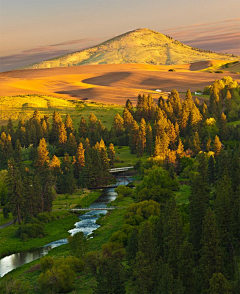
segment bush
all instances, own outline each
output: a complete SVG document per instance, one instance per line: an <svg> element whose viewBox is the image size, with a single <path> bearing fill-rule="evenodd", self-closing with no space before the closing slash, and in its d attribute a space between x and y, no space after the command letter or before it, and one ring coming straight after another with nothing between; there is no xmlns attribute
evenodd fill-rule
<svg viewBox="0 0 240 294"><path fill-rule="evenodd" d="M217 71L214 72L216 73L225 73L221 70L217 70Z"/></svg>
<svg viewBox="0 0 240 294"><path fill-rule="evenodd" d="M120 196L122 195L124 197L131 197L132 193L132 189L128 187L125 186L125 185L122 185L118 186L115 190L119 195Z"/></svg>
<svg viewBox="0 0 240 294"><path fill-rule="evenodd" d="M1 282L0 283L0 293L9 294L26 294L30 293L30 286L28 282L24 283L19 280L17 280L12 278L8 278L8 277Z"/></svg>
<svg viewBox="0 0 240 294"><path fill-rule="evenodd" d="M16 236L20 238L24 241L25 241L29 238L35 238L39 237L41 238L45 236L44 225L43 223L39 222L33 222L35 223L24 224L19 227L16 233Z"/></svg>
<svg viewBox="0 0 240 294"><path fill-rule="evenodd" d="M48 223L56 219L56 216L51 214L52 213L46 212L42 212L44 213L39 213L37 218L40 222L47 223Z"/></svg>
<svg viewBox="0 0 240 294"><path fill-rule="evenodd" d="M176 72L176 70L174 69L170 69L167 71L172 72Z"/></svg>
<svg viewBox="0 0 240 294"><path fill-rule="evenodd" d="M44 293L67 293L73 290L74 286L73 285L75 277L76 276L74 272L70 267L69 265L61 264L60 266L56 267L54 266L51 270L47 270L45 273L41 273L38 279L38 283L40 287L40 290Z"/></svg>

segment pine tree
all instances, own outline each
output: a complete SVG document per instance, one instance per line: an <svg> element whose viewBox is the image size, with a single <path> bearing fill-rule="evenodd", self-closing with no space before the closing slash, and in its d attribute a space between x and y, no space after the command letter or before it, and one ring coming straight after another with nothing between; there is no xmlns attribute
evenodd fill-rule
<svg viewBox="0 0 240 294"><path fill-rule="evenodd" d="M102 138L99 144L99 151L102 163L103 168L105 171L109 169L109 161L107 149L103 140Z"/></svg>
<svg viewBox="0 0 240 294"><path fill-rule="evenodd" d="M208 163L208 178L210 186L212 184L214 184L215 180L215 161L213 156L210 156Z"/></svg>
<svg viewBox="0 0 240 294"><path fill-rule="evenodd" d="M224 141L228 140L229 134L227 127L227 118L225 114L224 113L223 111L220 118L219 126L220 132L220 136L221 140L226 140Z"/></svg>
<svg viewBox="0 0 240 294"><path fill-rule="evenodd" d="M203 223L203 232L201 242L202 246L201 253L200 263L202 275L202 285L205 290L209 288L209 281L214 273L222 272L223 267L222 252L220 245L220 238L218 229L216 219L215 213L208 207Z"/></svg>
<svg viewBox="0 0 240 294"><path fill-rule="evenodd" d="M203 222L206 211L208 207L209 198L208 191L206 184L200 175L197 175L193 180L191 186L191 193L189 199L189 209L190 231L190 240L193 245L194 250L197 255L201 247L201 243L200 243L203 227Z"/></svg>
<svg viewBox="0 0 240 294"><path fill-rule="evenodd" d="M82 116L79 124L78 133L80 138L86 138L87 134L87 123L85 118L83 117Z"/></svg>
<svg viewBox="0 0 240 294"><path fill-rule="evenodd" d="M13 216L17 218L19 226L21 224L22 218L22 209L24 200L23 196L22 185L22 179L20 171L14 160L13 159L8 161L8 174L7 181L8 185L9 201L10 205Z"/></svg>
<svg viewBox="0 0 240 294"><path fill-rule="evenodd" d="M52 128L50 136L50 141L53 143L57 144L59 141L59 132L60 126L62 122L62 120L60 114L58 112L54 111L52 121Z"/></svg>
<svg viewBox="0 0 240 294"><path fill-rule="evenodd" d="M22 150L21 144L19 140L20 139L17 139L15 144L14 157L15 161L17 162L21 162L22 158L22 154L21 150Z"/></svg>
<svg viewBox="0 0 240 294"><path fill-rule="evenodd" d="M50 169L51 169L56 172L60 171L61 162L59 158L55 155L54 155L49 165Z"/></svg>
<svg viewBox="0 0 240 294"><path fill-rule="evenodd" d="M68 137L68 139L66 145L66 150L69 155L72 156L75 154L76 154L77 148L77 142L74 135L71 132Z"/></svg>
<svg viewBox="0 0 240 294"><path fill-rule="evenodd" d="M117 136L121 136L124 132L124 121L122 117L118 114L117 113L114 119L114 124L113 122L115 132Z"/></svg>
<svg viewBox="0 0 240 294"><path fill-rule="evenodd" d="M133 112L133 107L132 103L129 99L126 101L126 105L125 106L128 111L133 115L134 111Z"/></svg>
<svg viewBox="0 0 240 294"><path fill-rule="evenodd" d="M219 155L222 148L222 145L218 136L216 134L214 142L213 150L215 154L215 156L218 156Z"/></svg>
<svg viewBox="0 0 240 294"><path fill-rule="evenodd" d="M139 128L138 123L134 120L132 124L132 126L130 132L130 137L129 139L130 141L129 146L130 144L130 149L132 154L136 153L138 144L139 136Z"/></svg>
<svg viewBox="0 0 240 294"><path fill-rule="evenodd" d="M123 112L124 127L127 134L129 133L132 127L134 120L132 114L125 108Z"/></svg>
<svg viewBox="0 0 240 294"><path fill-rule="evenodd" d="M142 157L144 150L146 146L146 123L143 117L141 120L141 122L139 130L139 134L137 146L137 153L139 157Z"/></svg>
<svg viewBox="0 0 240 294"><path fill-rule="evenodd" d="M65 127L68 137L70 133L74 133L73 123L70 115L68 114L66 116L65 123Z"/></svg>
<svg viewBox="0 0 240 294"><path fill-rule="evenodd" d="M114 166L115 156L115 152L113 143L110 143L109 148L108 154L109 152L110 167L113 168Z"/></svg>
<svg viewBox="0 0 240 294"><path fill-rule="evenodd" d="M152 128L150 124L150 123L147 124L146 133L146 150L149 155L152 155L153 149L153 141Z"/></svg>
<svg viewBox="0 0 240 294"><path fill-rule="evenodd" d="M66 144L67 140L67 134L65 126L63 122L61 122L59 128L59 136L58 138L60 146L64 146Z"/></svg>
<svg viewBox="0 0 240 294"><path fill-rule="evenodd" d="M75 158L76 162L75 160L75 174L76 178L79 178L79 175L85 165L85 158L84 153L85 151L83 147L83 144L80 142L78 146L77 151Z"/></svg>
<svg viewBox="0 0 240 294"><path fill-rule="evenodd" d="M224 276L222 273L214 273L211 278L209 282L210 287L209 288L207 292L207 293L212 294L232 294L230 283L228 281Z"/></svg>
<svg viewBox="0 0 240 294"><path fill-rule="evenodd" d="M183 230L182 223L174 198L167 202L165 209L164 226L164 234L163 232L164 240L164 260L166 260L172 272L174 277L177 277L177 269L176 265L179 259L179 251L181 246L183 242Z"/></svg>
<svg viewBox="0 0 240 294"><path fill-rule="evenodd" d="M40 141L38 149L38 155L36 164L38 167L42 167L46 165L48 165L49 161L49 151L48 151L46 142L44 138L43 137Z"/></svg>

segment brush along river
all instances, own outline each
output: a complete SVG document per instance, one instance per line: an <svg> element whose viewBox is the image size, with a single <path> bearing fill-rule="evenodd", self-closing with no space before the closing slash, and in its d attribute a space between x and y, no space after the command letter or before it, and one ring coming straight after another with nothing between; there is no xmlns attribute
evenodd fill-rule
<svg viewBox="0 0 240 294"><path fill-rule="evenodd" d="M107 207L107 204L115 200L118 194L115 192L115 188L106 188L98 199L91 204L89 208L103 208L102 210L92 210L80 216L79 217L80 221L75 223L75 227L67 232L73 235L79 232L83 232L85 236L91 235L96 229L100 227L96 222L101 214L106 214L108 210L104 210L105 207ZM31 262L42 257L48 253L52 249L58 247L62 245L67 244L67 239L61 239L45 245L45 246L26 251L21 252L10 255L0 259L0 277L2 277L11 271L23 265ZM128 180L125 178L117 178L117 185L126 185L132 180L129 176Z"/></svg>

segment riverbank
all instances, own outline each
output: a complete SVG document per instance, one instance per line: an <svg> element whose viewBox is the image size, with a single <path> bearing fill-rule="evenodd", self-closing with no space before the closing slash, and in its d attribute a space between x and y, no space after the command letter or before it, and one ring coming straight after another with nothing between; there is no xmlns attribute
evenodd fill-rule
<svg viewBox="0 0 240 294"><path fill-rule="evenodd" d="M0 233L0 258L18 252L24 251L43 246L49 243L59 239L66 238L69 236L68 230L70 230L74 225L77 220L78 222L78 217L72 214L67 211L61 211L57 212L52 212L51 214L56 216L56 220L50 222L45 224L45 228L46 236L42 238L34 238L23 241L20 238L16 237L16 232L19 227L19 224L14 224L1 230Z"/></svg>
<svg viewBox="0 0 240 294"><path fill-rule="evenodd" d="M101 215L101 216L97 221L97 223L102 226L95 230L88 241L88 246L87 251L97 251L101 250L102 245L108 241L113 232L119 230L124 222L124 217L127 207L133 203L133 199L129 197L120 198L108 204L112 206L115 205L122 208L111 211L105 215ZM10 274L5 276L2 280L8 279L9 276L14 279L19 279L22 281L30 281L32 291L29 293L36 293L36 288L37 280L39 276L40 272L40 261L39 259L24 265L12 271ZM73 293L92 293L95 283L95 279L88 273L83 273L75 282L76 286L76 290L73 291ZM72 255L70 249L69 244L65 244L49 251L48 256L51 256L55 258L61 258L66 257ZM110 199L113 195L113 191L110 191ZM100 198L96 201L98 202Z"/></svg>

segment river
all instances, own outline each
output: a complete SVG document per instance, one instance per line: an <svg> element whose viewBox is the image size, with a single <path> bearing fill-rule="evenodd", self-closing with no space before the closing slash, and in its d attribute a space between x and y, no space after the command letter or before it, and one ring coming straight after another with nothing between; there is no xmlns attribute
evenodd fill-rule
<svg viewBox="0 0 240 294"><path fill-rule="evenodd" d="M48 253L52 249L58 247L67 243L67 239L61 239L45 245L45 246L31 250L21 252L10 255L0 259L0 277L2 277L11 271L25 264L33 261L42 257ZM93 210L79 216L79 221L75 223L74 228L68 231L72 236L78 232L83 232L85 236L91 235L99 226L96 222L101 214L106 214L108 210ZM90 205L90 208L102 208L107 207L107 204L115 200L118 194L115 192L115 188L106 188L97 200ZM119 185L127 185L129 182L125 179L118 178ZM130 180L130 178L127 179Z"/></svg>

